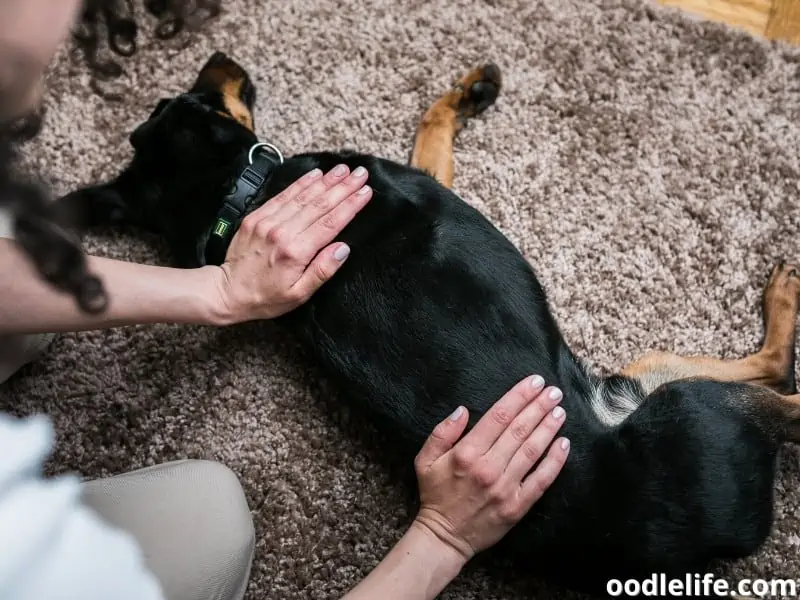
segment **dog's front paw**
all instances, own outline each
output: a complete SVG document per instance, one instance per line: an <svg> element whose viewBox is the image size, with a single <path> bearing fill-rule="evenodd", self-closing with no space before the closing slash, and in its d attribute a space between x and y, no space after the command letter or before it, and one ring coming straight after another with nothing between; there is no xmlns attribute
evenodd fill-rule
<svg viewBox="0 0 800 600"><path fill-rule="evenodd" d="M457 108L459 115L463 117L472 117L480 114L496 102L502 86L502 75L498 66L491 62L471 71L454 84L454 88L458 95Z"/></svg>

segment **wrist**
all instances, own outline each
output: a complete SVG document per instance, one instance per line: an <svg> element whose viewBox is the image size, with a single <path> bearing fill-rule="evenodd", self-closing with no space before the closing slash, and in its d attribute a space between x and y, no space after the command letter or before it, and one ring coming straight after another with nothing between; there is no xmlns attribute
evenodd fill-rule
<svg viewBox="0 0 800 600"><path fill-rule="evenodd" d="M444 547L448 548L459 555L465 563L472 559L476 553L475 549L466 541L452 534L449 527L445 524L447 520L441 513L422 507L418 513L414 521L414 526L419 529L425 532L429 537L434 538Z"/></svg>
<svg viewBox="0 0 800 600"><path fill-rule="evenodd" d="M413 522L405 536L418 550L424 557L427 562L444 576L450 575L449 580L455 578L471 558L472 554L458 547L446 539L422 519L418 517Z"/></svg>
<svg viewBox="0 0 800 600"><path fill-rule="evenodd" d="M240 321L232 307L230 301L226 299L225 291L227 283L227 276L221 267L214 265L207 265L193 270L196 275L202 282L198 288L199 292L198 299L198 319L200 324L219 327L231 325Z"/></svg>
<svg viewBox="0 0 800 600"><path fill-rule="evenodd" d="M439 596L441 592L452 580L456 578L467 561L464 556L450 545L445 543L428 528L415 520L405 534L375 569L355 588L345 596L345 600L371 600L379 596L387 600L430 600Z"/></svg>

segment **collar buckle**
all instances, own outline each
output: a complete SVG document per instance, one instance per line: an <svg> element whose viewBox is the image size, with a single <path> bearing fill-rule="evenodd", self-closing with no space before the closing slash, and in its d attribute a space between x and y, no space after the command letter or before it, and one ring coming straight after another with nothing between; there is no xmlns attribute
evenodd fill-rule
<svg viewBox="0 0 800 600"><path fill-rule="evenodd" d="M270 178L276 167L284 163L284 157L278 148L271 143L259 142L250 147L248 154L248 164L239 175L227 193L207 241L204 252L206 264L223 264L229 244L249 206L257 197L264 185Z"/></svg>

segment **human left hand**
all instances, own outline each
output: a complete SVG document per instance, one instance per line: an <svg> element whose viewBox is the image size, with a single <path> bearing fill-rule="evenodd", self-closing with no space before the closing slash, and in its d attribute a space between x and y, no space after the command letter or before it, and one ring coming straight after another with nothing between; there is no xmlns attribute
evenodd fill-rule
<svg viewBox="0 0 800 600"><path fill-rule="evenodd" d="M565 419L565 412L559 405L563 394L557 387L546 387L542 377L534 376L521 381L491 407L470 432L460 439L468 424L467 410L461 407L436 427L416 458L415 465L419 481L421 505L414 526L441 542L443 549L454 551L466 562L476 554L497 543L530 509L550 487L563 468L568 455L569 442L565 437L553 442Z"/></svg>

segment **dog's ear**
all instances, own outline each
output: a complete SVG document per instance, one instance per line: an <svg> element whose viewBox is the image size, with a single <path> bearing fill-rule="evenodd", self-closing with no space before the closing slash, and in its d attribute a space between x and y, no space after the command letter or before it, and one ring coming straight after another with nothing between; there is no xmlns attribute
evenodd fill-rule
<svg viewBox="0 0 800 600"><path fill-rule="evenodd" d="M165 98L160 100L148 119L137 127L129 136L129 141L135 150L141 149L143 145L143 142L152 130L158 117L172 100L168 98Z"/></svg>
<svg viewBox="0 0 800 600"><path fill-rule="evenodd" d="M246 70L222 52L215 52L202 68L189 93L217 93L221 95L224 111L224 115L234 119L252 131L253 127L253 110L255 102L255 88Z"/></svg>
<svg viewBox="0 0 800 600"><path fill-rule="evenodd" d="M247 92L254 95L254 90L244 89L253 86L247 70L222 52L216 51L207 61L200 71L189 93L199 92L218 91L222 92L228 86L236 88L236 96L244 101L255 99L240 97Z"/></svg>

